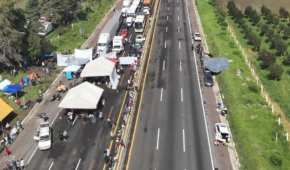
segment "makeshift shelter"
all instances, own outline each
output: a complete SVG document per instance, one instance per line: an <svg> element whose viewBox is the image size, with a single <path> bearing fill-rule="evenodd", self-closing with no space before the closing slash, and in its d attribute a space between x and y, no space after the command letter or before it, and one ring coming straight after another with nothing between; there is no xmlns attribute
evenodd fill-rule
<svg viewBox="0 0 290 170"><path fill-rule="evenodd" d="M5 92L10 94L14 94L19 92L22 91L22 87L18 84L9 84L11 85L7 85L3 90Z"/></svg>
<svg viewBox="0 0 290 170"><path fill-rule="evenodd" d="M60 108L71 109L96 109L99 101L102 95L104 90L103 89L88 82L83 82L83 83L69 90L68 92L59 105Z"/></svg>
<svg viewBox="0 0 290 170"><path fill-rule="evenodd" d="M93 56L93 49L91 48L89 49L75 49L74 54L70 54L66 55L58 53L57 56L57 65L60 66L66 66L75 65L79 66L85 64L91 60L92 60Z"/></svg>
<svg viewBox="0 0 290 170"><path fill-rule="evenodd" d="M118 85L119 79L119 75L116 73L115 62L109 60L103 57L100 57L87 63L80 75L82 78L95 77L109 77L111 85L112 85L112 89L116 89Z"/></svg>
<svg viewBox="0 0 290 170"><path fill-rule="evenodd" d="M67 66L63 71L65 75L65 77L69 80L71 80L73 78L73 74L79 70L80 68L80 66L74 65L70 65L72 66Z"/></svg>
<svg viewBox="0 0 290 170"><path fill-rule="evenodd" d="M3 121L13 110L13 108L9 105L2 99L0 97L0 121Z"/></svg>
<svg viewBox="0 0 290 170"><path fill-rule="evenodd" d="M212 72L214 73L218 73L228 68L229 64L228 60L226 58L218 57L213 58L205 57L204 60L204 64L205 68L206 68Z"/></svg>
<svg viewBox="0 0 290 170"><path fill-rule="evenodd" d="M91 61L93 58L93 48L88 48L90 49L76 49L74 50L74 54L75 58L81 59L85 59Z"/></svg>
<svg viewBox="0 0 290 170"><path fill-rule="evenodd" d="M11 84L11 81L7 79L6 79L1 82L0 83L0 90L3 91L5 87Z"/></svg>

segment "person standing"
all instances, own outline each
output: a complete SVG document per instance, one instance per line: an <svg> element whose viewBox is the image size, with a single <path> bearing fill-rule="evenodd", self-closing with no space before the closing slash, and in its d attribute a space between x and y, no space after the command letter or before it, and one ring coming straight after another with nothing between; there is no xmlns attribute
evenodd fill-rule
<svg viewBox="0 0 290 170"><path fill-rule="evenodd" d="M25 159L21 158L20 163L20 169L23 170L24 170L25 165L24 160Z"/></svg>

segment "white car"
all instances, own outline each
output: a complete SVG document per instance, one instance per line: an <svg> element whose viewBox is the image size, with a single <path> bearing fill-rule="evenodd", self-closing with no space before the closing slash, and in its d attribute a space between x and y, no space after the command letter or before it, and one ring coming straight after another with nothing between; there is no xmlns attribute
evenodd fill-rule
<svg viewBox="0 0 290 170"><path fill-rule="evenodd" d="M229 129L227 125L223 123L216 123L215 126L216 140L218 140L224 142L229 142L230 138L230 133Z"/></svg>
<svg viewBox="0 0 290 170"><path fill-rule="evenodd" d="M133 17L127 17L126 20L127 27L131 27L133 25L134 19Z"/></svg>
<svg viewBox="0 0 290 170"><path fill-rule="evenodd" d="M195 41L201 41L202 40L201 37L200 33L196 32L195 32L193 37Z"/></svg>
<svg viewBox="0 0 290 170"><path fill-rule="evenodd" d="M51 136L49 122L47 121L42 121L40 124L39 130L37 131L37 135L35 136L34 137L35 140L38 141L38 146L39 150L47 150L51 148Z"/></svg>
<svg viewBox="0 0 290 170"><path fill-rule="evenodd" d="M143 8L143 14L146 15L150 15L150 8L146 6L144 7Z"/></svg>
<svg viewBox="0 0 290 170"><path fill-rule="evenodd" d="M145 37L141 34L137 34L135 38L135 43L137 44L141 44L145 41Z"/></svg>

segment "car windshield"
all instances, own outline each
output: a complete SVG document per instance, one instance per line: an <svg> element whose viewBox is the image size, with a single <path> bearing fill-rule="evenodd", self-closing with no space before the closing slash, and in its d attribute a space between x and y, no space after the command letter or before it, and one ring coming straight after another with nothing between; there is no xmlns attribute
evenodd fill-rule
<svg viewBox="0 0 290 170"><path fill-rule="evenodd" d="M98 46L106 46L106 43L98 43Z"/></svg>
<svg viewBox="0 0 290 170"><path fill-rule="evenodd" d="M40 136L40 141L48 141L49 139L49 135L44 135L46 136Z"/></svg>
<svg viewBox="0 0 290 170"><path fill-rule="evenodd" d="M135 24L135 28L142 28L143 27L143 23L138 23L140 22L136 23Z"/></svg>

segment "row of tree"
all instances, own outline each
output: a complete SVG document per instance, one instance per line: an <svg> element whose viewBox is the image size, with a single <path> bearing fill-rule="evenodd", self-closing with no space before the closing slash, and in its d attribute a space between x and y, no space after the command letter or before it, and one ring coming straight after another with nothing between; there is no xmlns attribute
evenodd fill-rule
<svg viewBox="0 0 290 170"><path fill-rule="evenodd" d="M260 63L261 68L269 70L269 78L279 80L283 72L283 69L281 65L277 64L276 57L288 55L287 46L288 48L288 42L290 35L290 30L289 15L288 11L281 7L279 11L279 16L272 13L271 10L264 6L261 7L260 14L254 9L250 6L246 7L244 11L240 10L233 1L229 1L228 6L227 4L228 13L239 26L244 34L244 35L247 40L248 44L252 45L254 50L258 52L258 59ZM262 42L268 42L269 46L269 50L261 49ZM290 65L290 56L284 58L283 64ZM275 49L275 53L271 52Z"/></svg>
<svg viewBox="0 0 290 170"><path fill-rule="evenodd" d="M16 8L14 1L8 0L1 0L0 3L0 69L11 69L17 67L23 67L38 64L42 56L53 51L53 47L47 39L38 35L40 24L38 21L41 16L44 16L52 22L54 27L65 26L79 19L85 19L90 7L83 8L81 3L86 2L92 4L97 2L99 0L27 0L26 5L24 9Z"/></svg>

